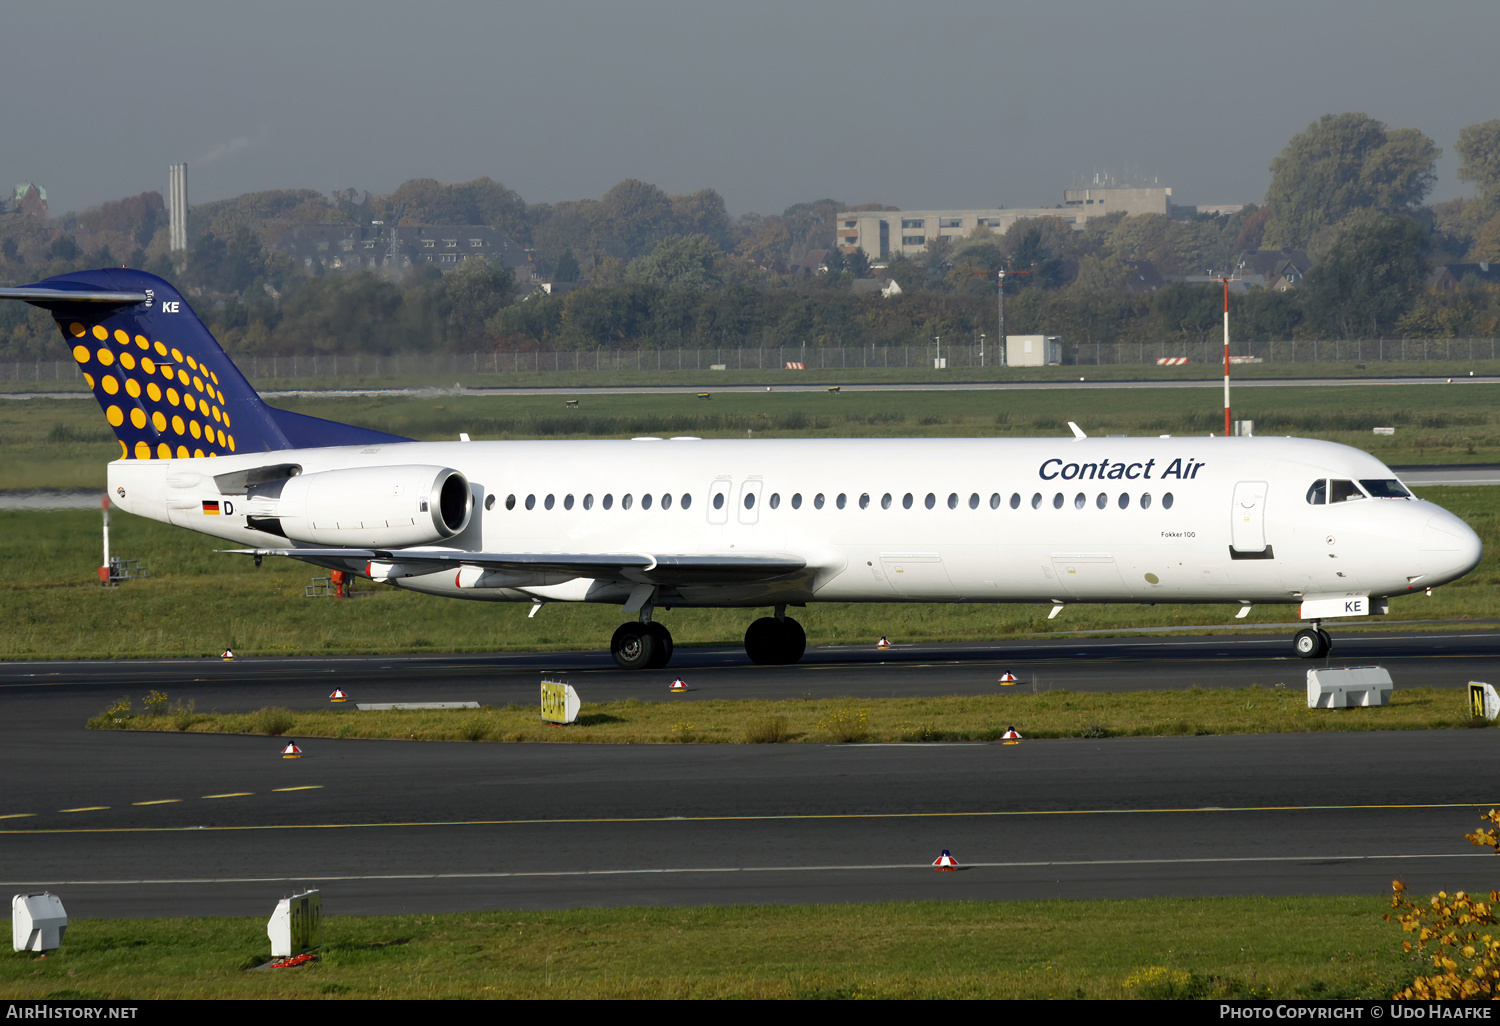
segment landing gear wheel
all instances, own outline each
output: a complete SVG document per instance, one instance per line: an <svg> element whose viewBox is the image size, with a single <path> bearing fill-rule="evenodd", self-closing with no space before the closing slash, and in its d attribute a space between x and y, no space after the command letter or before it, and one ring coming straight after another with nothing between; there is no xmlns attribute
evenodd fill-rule
<svg viewBox="0 0 1500 1026"><path fill-rule="evenodd" d="M800 661L806 650L807 642L805 631L797 621L789 617L782 621L784 632L784 645L781 662L785 664L794 664Z"/></svg>
<svg viewBox="0 0 1500 1026"><path fill-rule="evenodd" d="M650 668L657 657L660 645L656 636L648 629L650 625L633 622L623 624L615 631L610 644L611 655L620 669L633 670Z"/></svg>
<svg viewBox="0 0 1500 1026"><path fill-rule="evenodd" d="M790 618L778 620L773 617L763 617L753 622L747 630L745 637L745 650L752 662L763 665L784 665L798 662L806 650L806 633L798 622Z"/></svg>
<svg viewBox="0 0 1500 1026"><path fill-rule="evenodd" d="M659 669L668 665L673 655L674 645L670 632L662 625L653 621L648 624L643 625L654 640L656 645L656 652L648 667L652 669Z"/></svg>
<svg viewBox="0 0 1500 1026"><path fill-rule="evenodd" d="M778 643L782 632L780 623L772 617L764 617L754 621L746 631L744 645L747 656L755 663L762 665L775 664L777 660Z"/></svg>
<svg viewBox="0 0 1500 1026"><path fill-rule="evenodd" d="M1320 629L1307 628L1300 631L1294 637L1294 648L1298 656L1305 658L1320 658L1326 655L1331 645L1331 638Z"/></svg>

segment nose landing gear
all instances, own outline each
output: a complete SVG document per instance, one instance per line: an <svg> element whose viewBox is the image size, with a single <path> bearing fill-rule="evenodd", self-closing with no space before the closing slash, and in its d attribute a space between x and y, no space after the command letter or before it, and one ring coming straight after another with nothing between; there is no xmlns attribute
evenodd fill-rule
<svg viewBox="0 0 1500 1026"><path fill-rule="evenodd" d="M1331 636L1320 625L1320 621L1313 621L1314 626L1300 631L1294 636L1294 648L1298 656L1305 658L1321 658L1327 655L1331 648L1332 642Z"/></svg>

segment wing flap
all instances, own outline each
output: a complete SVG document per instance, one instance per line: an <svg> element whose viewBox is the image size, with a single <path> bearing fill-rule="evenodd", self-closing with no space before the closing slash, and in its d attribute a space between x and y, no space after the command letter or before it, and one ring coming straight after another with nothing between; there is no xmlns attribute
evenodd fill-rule
<svg viewBox="0 0 1500 1026"><path fill-rule="evenodd" d="M373 561L399 563L408 574L434 573L465 566L518 573L565 574L575 577L657 585L747 583L771 580L805 570L806 560L789 555L656 554L638 553L481 553L444 550L325 548L228 549L229 552L258 556L285 556L325 565L329 560L359 564Z"/></svg>

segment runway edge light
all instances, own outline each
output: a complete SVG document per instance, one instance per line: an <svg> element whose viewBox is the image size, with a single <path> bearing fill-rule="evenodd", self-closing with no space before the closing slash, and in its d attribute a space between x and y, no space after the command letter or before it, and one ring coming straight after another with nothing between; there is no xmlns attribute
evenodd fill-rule
<svg viewBox="0 0 1500 1026"><path fill-rule="evenodd" d="M1018 683L1018 679L1014 674L1007 672L998 677L998 682L1006 685Z"/></svg>
<svg viewBox="0 0 1500 1026"><path fill-rule="evenodd" d="M878 650L885 650L893 647L886 636L881 636L876 646Z"/></svg>
<svg viewBox="0 0 1500 1026"><path fill-rule="evenodd" d="M225 661L234 661L235 656L231 649L226 649L222 654L221 658Z"/></svg>
<svg viewBox="0 0 1500 1026"><path fill-rule="evenodd" d="M1022 737L1013 726L1009 726L1002 737L1003 743L1008 744L1018 744Z"/></svg>
<svg viewBox="0 0 1500 1026"><path fill-rule="evenodd" d="M678 676L671 682L670 689L673 693L686 692L688 688L683 678Z"/></svg>
<svg viewBox="0 0 1500 1026"><path fill-rule="evenodd" d="M959 868L959 864L956 859L952 856L949 850L944 849L941 854L932 864L936 871L955 871Z"/></svg>
<svg viewBox="0 0 1500 1026"><path fill-rule="evenodd" d="M284 759L291 759L300 758L301 754L300 748L293 743L288 743L281 753Z"/></svg>
<svg viewBox="0 0 1500 1026"><path fill-rule="evenodd" d="M347 694L340 689L336 688L334 692L330 696L330 702L346 702L348 697Z"/></svg>

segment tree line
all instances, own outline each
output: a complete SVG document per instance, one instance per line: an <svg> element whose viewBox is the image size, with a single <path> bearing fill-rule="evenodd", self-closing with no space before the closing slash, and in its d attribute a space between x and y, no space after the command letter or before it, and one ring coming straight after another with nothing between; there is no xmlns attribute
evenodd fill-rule
<svg viewBox="0 0 1500 1026"><path fill-rule="evenodd" d="M1062 334L1069 343L1199 341L1221 324L1221 292L1213 285L1162 282L1188 275L1235 274L1247 254L1276 250L1308 264L1306 278L1290 291L1254 290L1231 298L1236 338L1491 336L1500 328L1500 291L1481 276L1442 293L1425 287L1436 264L1500 261L1500 119L1468 127L1458 134L1459 178L1478 187L1475 198L1423 205L1436 180L1437 144L1414 128L1392 128L1362 113L1328 114L1292 138L1273 160L1266 201L1220 216L1113 215L1089 220L1080 231L1060 217L1021 221L1001 235L980 230L965 239L935 239L923 254L874 268L863 253L843 254L834 245L834 215L841 210L894 209L827 199L795 204L778 215L729 216L723 198L711 188L675 197L646 182L625 180L599 198L535 205L488 177L456 185L416 178L388 194L270 189L192 208L187 258L167 252L167 220L160 194L149 192L43 222L17 213L0 214L0 274L15 284L78 268L121 264L144 268L176 282L230 353L450 351L830 345L905 345L940 335L967 341L995 331L998 270L1009 270L1006 304L1006 332ZM279 248L290 232L307 225L390 222L494 226L530 250L537 275L562 286L548 295L503 266L470 260L444 276L431 266L415 267L396 280L365 271L337 273L299 267ZM0 307L0 360L55 356L62 348L46 315L7 303ZM899 297L854 293L851 283L875 275L899 283Z"/></svg>

